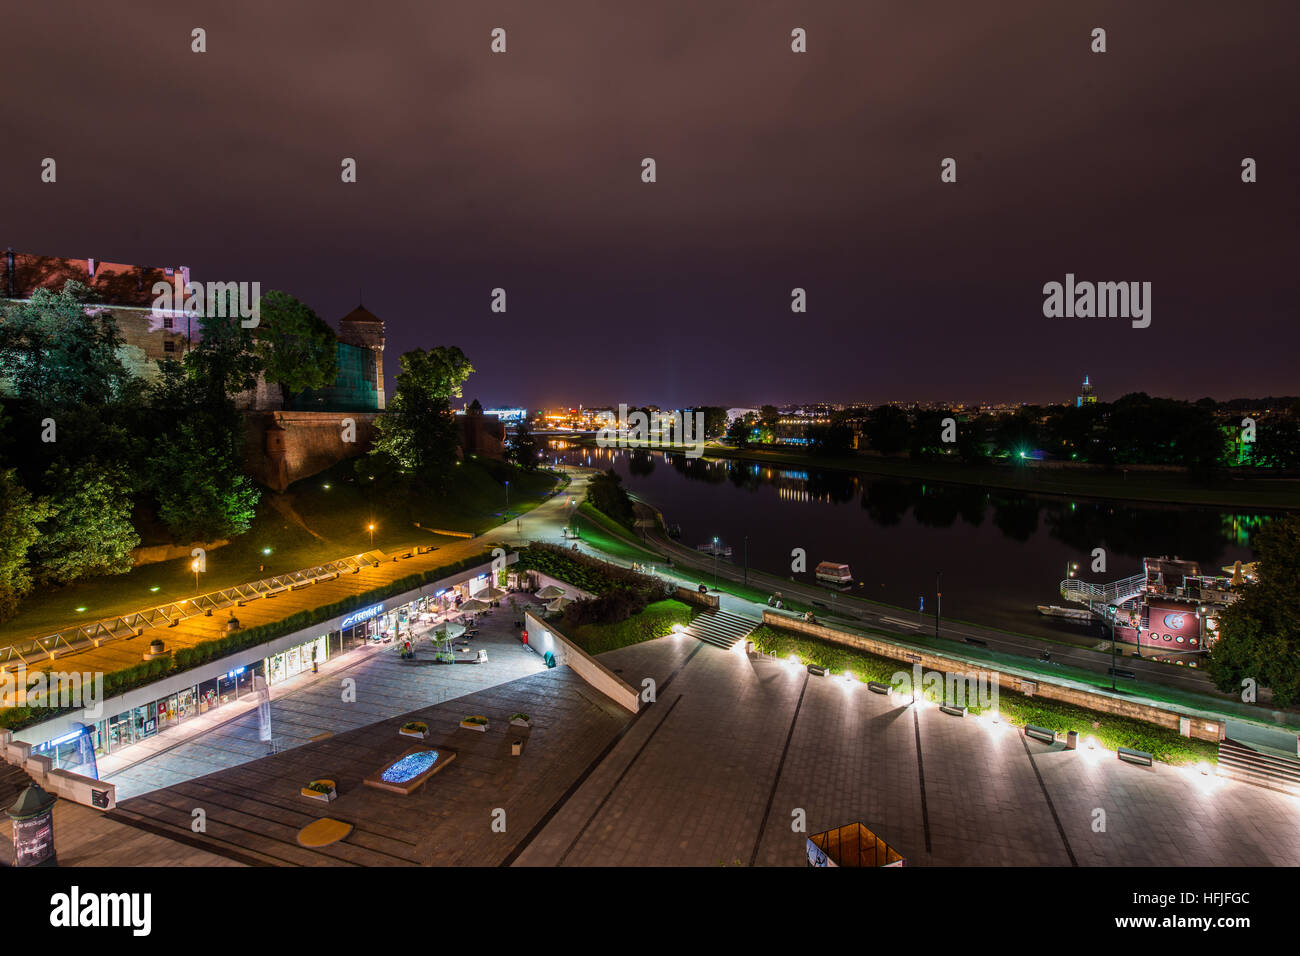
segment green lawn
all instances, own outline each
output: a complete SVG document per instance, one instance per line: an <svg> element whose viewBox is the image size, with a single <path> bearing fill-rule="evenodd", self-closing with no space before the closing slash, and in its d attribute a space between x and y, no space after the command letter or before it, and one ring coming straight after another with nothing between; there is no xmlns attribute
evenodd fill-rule
<svg viewBox="0 0 1300 956"><path fill-rule="evenodd" d="M690 606L673 598L648 604L642 611L623 621L611 624L587 624L565 635L588 653L593 655L665 636L671 633L674 624L688 625L694 612Z"/></svg>
<svg viewBox="0 0 1300 956"><path fill-rule="evenodd" d="M618 524L589 503L582 502L572 520L582 540L610 557L630 562L663 564L664 556L648 547L636 542L633 531Z"/></svg>
<svg viewBox="0 0 1300 956"><path fill-rule="evenodd" d="M395 500L357 479L350 460L291 486L282 496L265 491L251 530L207 555L207 570L200 575L199 590L207 592L374 549L391 550L415 545L454 546L462 539L432 534L427 528L480 533L501 524L505 519L505 480L510 480L510 515L520 514L537 506L556 482L551 472L526 473L503 463L472 460L456 467L446 495ZM64 588L33 592L23 603L17 615L0 626L0 641L27 638L68 626L192 597L197 592L189 557L137 567L127 574L93 578ZM368 527L374 523L373 545Z"/></svg>

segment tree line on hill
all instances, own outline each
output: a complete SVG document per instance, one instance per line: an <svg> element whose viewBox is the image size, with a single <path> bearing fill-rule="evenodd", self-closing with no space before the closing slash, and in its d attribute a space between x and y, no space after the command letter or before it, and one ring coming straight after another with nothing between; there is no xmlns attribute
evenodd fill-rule
<svg viewBox="0 0 1300 956"><path fill-rule="evenodd" d="M969 415L942 408L909 412L893 404L835 412L828 423L809 424L800 436L813 451L843 456L858 448L884 455L907 454L918 460L954 458L967 463L1042 457L1108 466L1139 465L1176 465L1198 475L1242 464L1281 469L1300 467L1300 399L1282 399L1269 402L1275 410L1254 421L1241 410L1251 406L1242 400L1219 404L1210 398L1190 402L1131 393L1113 402L1077 405L1023 406L1010 413ZM740 447L777 442L778 415L773 405L731 423L727 439Z"/></svg>
<svg viewBox="0 0 1300 956"><path fill-rule="evenodd" d="M337 375L337 339L333 329L305 304L285 292L273 291L262 297L257 327L245 328L233 300L197 319L198 341L177 358L160 359L152 381L134 376L122 360L123 338L110 312L97 308L91 290L72 280L59 291L38 288L29 301L15 302L0 312L0 622L14 615L22 598L35 587L57 587L83 578L128 572L141 537L184 543L234 537L251 528L262 493L244 470L244 423L233 397L263 381L279 387L286 401L308 390L332 385ZM440 491L460 444L449 402L473 368L458 348L440 348L404 354L389 414L379 417L375 446L359 468L423 490Z"/></svg>

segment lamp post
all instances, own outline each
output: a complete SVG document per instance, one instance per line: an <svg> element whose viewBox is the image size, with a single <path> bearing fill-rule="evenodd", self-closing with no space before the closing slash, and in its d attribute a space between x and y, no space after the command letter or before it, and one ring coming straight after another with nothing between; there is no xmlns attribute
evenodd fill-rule
<svg viewBox="0 0 1300 956"><path fill-rule="evenodd" d="M369 533L370 539L370 544L373 550L373 545L374 541L373 537L375 528L374 522L368 523L367 529Z"/></svg>
<svg viewBox="0 0 1300 956"><path fill-rule="evenodd" d="M713 574L714 591L717 591L717 571L718 549L718 536L713 536L713 567L714 565Z"/></svg>
<svg viewBox="0 0 1300 956"><path fill-rule="evenodd" d="M941 571L936 571L936 595L935 618L935 637L939 638L940 622L941 596Z"/></svg>
<svg viewBox="0 0 1300 956"><path fill-rule="evenodd" d="M509 482L508 480L504 482L505 490L505 495L506 511L508 514L509 506Z"/></svg>
<svg viewBox="0 0 1300 956"><path fill-rule="evenodd" d="M199 582L200 564L198 558L192 561L191 567L195 576L195 590L196 596L199 592Z"/></svg>
<svg viewBox="0 0 1300 956"><path fill-rule="evenodd" d="M1116 625L1114 613L1110 618L1112 664L1111 665L1112 691L1117 691L1116 682L1116 644L1115 639L1116 635L1115 631ZM1119 613L1117 608L1115 613Z"/></svg>
<svg viewBox="0 0 1300 956"><path fill-rule="evenodd" d="M747 588L748 576L748 567L747 544L748 540L747 535L744 538L744 583Z"/></svg>

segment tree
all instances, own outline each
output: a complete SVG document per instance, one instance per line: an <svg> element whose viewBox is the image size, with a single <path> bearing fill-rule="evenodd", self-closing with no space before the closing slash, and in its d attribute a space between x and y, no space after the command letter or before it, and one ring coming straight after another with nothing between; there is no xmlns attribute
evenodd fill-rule
<svg viewBox="0 0 1300 956"><path fill-rule="evenodd" d="M182 421L166 443L148 461L158 502L158 515L178 541L210 540L235 536L249 530L261 493L241 471L238 458L229 454L229 434L201 416Z"/></svg>
<svg viewBox="0 0 1300 956"><path fill-rule="evenodd" d="M184 366L187 374L202 387L205 406L212 410L233 404L229 397L255 387L262 364L256 353L256 344L252 329L244 327L233 304L219 310L223 315L203 316L198 319L200 336L198 344L185 355Z"/></svg>
<svg viewBox="0 0 1300 956"><path fill-rule="evenodd" d="M16 397L49 408L107 404L115 399L131 377L118 354L122 341L113 317L106 310L90 308L92 292L79 282L69 280L58 294L42 287L36 290L29 301L16 303L0 323L0 377L10 381Z"/></svg>
<svg viewBox="0 0 1300 956"><path fill-rule="evenodd" d="M698 406L690 411L703 413L703 433L695 438L715 438L722 435L727 429L727 409L716 406Z"/></svg>
<svg viewBox="0 0 1300 956"><path fill-rule="evenodd" d="M1258 686L1272 689L1274 707L1287 708L1300 699L1300 516L1292 514L1273 521L1260 533L1258 541L1258 580L1241 588L1241 596L1220 615L1217 639L1208 660L1210 673L1219 689L1227 693L1240 694L1243 680L1252 679Z"/></svg>
<svg viewBox="0 0 1300 956"><path fill-rule="evenodd" d="M14 469L0 470L0 621L6 620L15 614L19 603L33 585L27 562L28 551L40 536L39 525L49 514L48 502L33 496L18 482Z"/></svg>
<svg viewBox="0 0 1300 956"><path fill-rule="evenodd" d="M824 425L810 425L805 430L805 436L811 448L818 453L834 456L842 456L851 453L853 449L853 429L843 421Z"/></svg>
<svg viewBox="0 0 1300 956"><path fill-rule="evenodd" d="M458 451L458 434L450 402L461 395L461 385L474 369L458 347L441 347L428 351L418 349L402 355L395 393L376 425L377 434L371 454L387 457L399 473L429 487L444 488Z"/></svg>
<svg viewBox="0 0 1300 956"><path fill-rule="evenodd" d="M869 443L874 450L883 455L897 454L908 447L910 435L910 426L907 415L903 410L892 405L882 405L872 409L867 415L866 432Z"/></svg>
<svg viewBox="0 0 1300 956"><path fill-rule="evenodd" d="M279 385L285 406L289 406L292 399L309 389L319 389L333 384L338 374L338 344L334 330L311 309L293 296L281 291L271 291L260 300L260 322L256 329L256 353L262 365L266 381Z"/></svg>
<svg viewBox="0 0 1300 956"><path fill-rule="evenodd" d="M726 437L730 443L742 449L747 448L750 440L751 427L742 416L732 421L727 430Z"/></svg>
<svg viewBox="0 0 1300 956"><path fill-rule="evenodd" d="M626 490L621 487L621 478L612 468L604 472L595 474L588 483L587 500L598 510L610 518L628 527L632 527L635 522L635 510Z"/></svg>
<svg viewBox="0 0 1300 956"><path fill-rule="evenodd" d="M509 459L527 471L536 471L538 464L538 442L531 432L531 428L526 419L521 419L516 425L507 451Z"/></svg>
<svg viewBox="0 0 1300 956"><path fill-rule="evenodd" d="M102 465L94 459L88 459L73 467L62 461L51 466L46 476L46 486L49 490L49 513L40 528L40 536L32 549L32 563L38 583L61 585L86 576L126 573L132 566L131 552L141 541L131 522L133 482L121 467Z"/></svg>

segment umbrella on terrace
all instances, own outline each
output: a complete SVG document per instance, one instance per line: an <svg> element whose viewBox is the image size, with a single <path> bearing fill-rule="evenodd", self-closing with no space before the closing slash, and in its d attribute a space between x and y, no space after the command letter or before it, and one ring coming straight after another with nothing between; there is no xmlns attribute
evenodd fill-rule
<svg viewBox="0 0 1300 956"><path fill-rule="evenodd" d="M573 603L572 599L565 597L558 597L547 604L548 611L555 612L563 611L568 606Z"/></svg>
<svg viewBox="0 0 1300 956"><path fill-rule="evenodd" d="M478 595L479 599L491 601L494 600L500 600L507 596L506 592L496 588L490 587Z"/></svg>
<svg viewBox="0 0 1300 956"><path fill-rule="evenodd" d="M554 599L563 597L566 593L563 588L552 585L539 590L536 594L537 597L545 601L549 601Z"/></svg>
<svg viewBox="0 0 1300 956"><path fill-rule="evenodd" d="M461 603L459 608L460 612L473 614L488 610L490 606L489 604L476 598Z"/></svg>
<svg viewBox="0 0 1300 956"><path fill-rule="evenodd" d="M437 640L451 640L462 636L465 632L466 628L461 624L448 620L434 629L434 634L437 635Z"/></svg>

